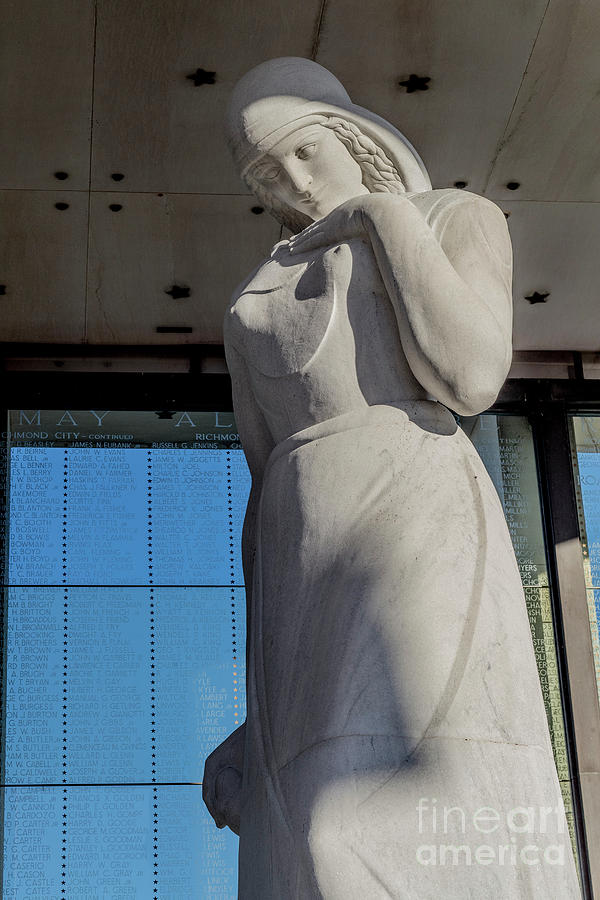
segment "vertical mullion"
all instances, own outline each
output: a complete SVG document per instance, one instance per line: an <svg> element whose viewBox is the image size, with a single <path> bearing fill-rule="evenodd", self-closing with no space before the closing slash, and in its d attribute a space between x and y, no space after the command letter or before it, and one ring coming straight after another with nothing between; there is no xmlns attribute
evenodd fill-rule
<svg viewBox="0 0 600 900"><path fill-rule="evenodd" d="M600 823L594 811L600 808L598 798L593 797L588 785L582 783L581 774L597 771L600 754L600 715L587 603L587 595L585 582L571 459L568 424L565 404L554 401L537 408L531 417L537 456L547 552L553 590L552 597L557 643L557 654L565 718L582 888L585 900L600 896L600 862L588 850L600 845Z"/></svg>

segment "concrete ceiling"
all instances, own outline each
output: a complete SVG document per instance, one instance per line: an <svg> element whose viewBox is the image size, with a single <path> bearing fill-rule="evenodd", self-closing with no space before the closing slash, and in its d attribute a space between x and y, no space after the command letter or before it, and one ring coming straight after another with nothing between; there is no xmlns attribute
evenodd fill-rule
<svg viewBox="0 0 600 900"><path fill-rule="evenodd" d="M4 0L1 32L0 120L1 124L0 187L3 239L0 248L0 340L21 342L166 345L221 342L221 318L232 289L280 237L279 227L243 189L225 148L220 120L233 84L251 65L281 54L311 57L335 72L357 102L383 115L404 131L423 156L436 188L461 182L495 200L508 214L515 252L515 348L522 350L600 350L600 316L597 312L600 277L600 5L593 0L430 0L426 3L391 0L307 0L294 5L275 0L169 0ZM398 84L412 74L430 77L428 90L409 93ZM200 69L215 73L214 82L197 85L188 76ZM525 295L548 293L545 302L530 304ZM190 296L174 297L172 287L187 288Z"/></svg>

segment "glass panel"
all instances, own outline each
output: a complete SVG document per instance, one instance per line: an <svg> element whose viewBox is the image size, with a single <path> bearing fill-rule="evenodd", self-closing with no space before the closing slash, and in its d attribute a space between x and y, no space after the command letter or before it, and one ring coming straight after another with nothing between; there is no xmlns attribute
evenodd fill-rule
<svg viewBox="0 0 600 900"><path fill-rule="evenodd" d="M574 813L556 649L556 643L551 602L532 429L526 418L518 416L486 414L482 416L459 420L461 425L476 447L490 475L502 502L521 575L542 691L557 769L573 844L575 849Z"/></svg>
<svg viewBox="0 0 600 900"><path fill-rule="evenodd" d="M236 897L237 837L216 829L201 799L201 782L205 758L245 717L245 621L245 604L240 547L249 476L231 413L47 411L28 410L9 413L7 472L9 523L2 610L6 673L3 695L2 813L4 859L2 897Z"/></svg>
<svg viewBox="0 0 600 900"><path fill-rule="evenodd" d="M598 690L600 696L600 416L574 416L572 420L572 456L584 567L588 601L589 618Z"/></svg>
<svg viewBox="0 0 600 900"><path fill-rule="evenodd" d="M173 782L200 783L206 755L245 719L245 654L237 652L245 643L245 601L243 588L85 588L7 588L6 595L7 680L4 706L7 725L3 776L7 784L39 784Z"/></svg>
<svg viewBox="0 0 600 900"><path fill-rule="evenodd" d="M231 413L139 412L41 411L11 412L9 578L11 584L185 585L230 584L233 571L241 584L240 535L250 478ZM91 417L102 418L102 433L96 420L92 430L64 431L64 418L73 429ZM116 432L119 423L128 430Z"/></svg>
<svg viewBox="0 0 600 900"><path fill-rule="evenodd" d="M68 898L125 898L129 900L148 900L155 898L234 900L237 896L237 838L227 829L218 831L203 804L200 786L156 786L55 787L11 787L4 790L4 879L2 896L5 900L37 897L52 900Z"/></svg>

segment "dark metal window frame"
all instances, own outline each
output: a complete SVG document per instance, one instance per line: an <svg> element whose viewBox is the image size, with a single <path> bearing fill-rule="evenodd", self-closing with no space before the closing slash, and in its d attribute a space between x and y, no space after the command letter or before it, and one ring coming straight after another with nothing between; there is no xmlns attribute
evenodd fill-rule
<svg viewBox="0 0 600 900"><path fill-rule="evenodd" d="M600 865L593 848L600 846L600 821L593 811L598 809L598 789L586 783L585 774L597 772L600 759L600 713L587 608L587 599L571 452L570 415L600 413L600 381L585 381L579 371L574 379L562 380L516 380L507 382L493 408L494 412L527 416L532 428L536 456L546 551L549 571L557 647L557 658L563 705L583 898L589 900L600 895Z"/></svg>
<svg viewBox="0 0 600 900"><path fill-rule="evenodd" d="M584 900L593 900L593 884L600 898L600 872L588 849L600 845L600 822L583 813L596 804L587 795L581 774L598 770L600 740L600 716L593 661L585 656L591 640L586 619L587 636L581 624L582 604L587 604L572 467L568 416L573 414L600 413L600 381L570 380L508 380L491 412L526 416L532 425L538 472L542 514L556 632L558 665L565 719L582 887ZM226 374L202 374L199 362L187 374L47 371L2 372L0 378L3 423L8 409L34 409L195 410L232 410L231 382ZM0 611L0 640L4 643L3 602ZM210 348L211 356L222 357L222 348ZM0 728L3 746L4 721ZM157 355L162 348L152 348Z"/></svg>

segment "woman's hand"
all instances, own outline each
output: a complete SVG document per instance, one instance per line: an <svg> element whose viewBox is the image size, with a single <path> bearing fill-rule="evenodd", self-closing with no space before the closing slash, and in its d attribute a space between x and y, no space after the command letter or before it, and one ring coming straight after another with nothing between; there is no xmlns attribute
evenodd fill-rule
<svg viewBox="0 0 600 900"><path fill-rule="evenodd" d="M228 827L239 836L240 822L242 778L246 727L244 723L210 754L205 763L203 782L203 799L218 828Z"/></svg>
<svg viewBox="0 0 600 900"><path fill-rule="evenodd" d="M364 211L370 195L360 195L343 203L321 219L317 220L289 240L289 254L298 254L314 250L319 247L330 245L365 235L365 228Z"/></svg>
<svg viewBox="0 0 600 900"><path fill-rule="evenodd" d="M369 237L371 223L376 225L382 216L388 217L391 212L395 227L401 226L408 216L408 224L411 217L422 218L406 194L379 193L362 194L343 203L321 219L316 221L289 240L289 251L292 255L307 252L323 246L327 246L359 237Z"/></svg>

